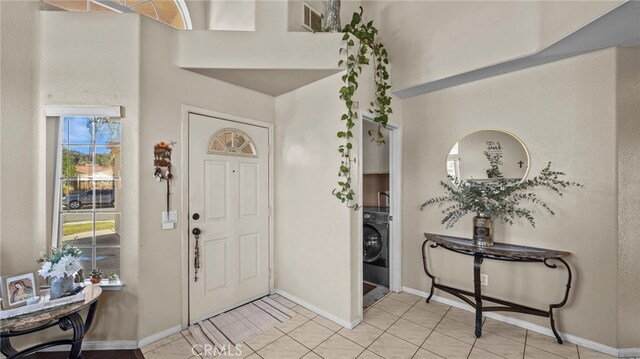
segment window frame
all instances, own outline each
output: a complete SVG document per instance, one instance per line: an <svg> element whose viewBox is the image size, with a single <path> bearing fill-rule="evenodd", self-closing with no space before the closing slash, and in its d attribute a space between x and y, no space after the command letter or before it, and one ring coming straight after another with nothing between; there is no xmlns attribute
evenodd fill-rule
<svg viewBox="0 0 640 359"><path fill-rule="evenodd" d="M62 215L62 183L63 159L64 117L101 117L116 118L120 120L121 127L124 119L122 106L116 105L111 106L91 105L81 105L77 106L71 105L50 105L45 107L45 117L57 120L56 142L56 149L53 178L54 183L53 190L54 192L51 228L51 248L57 248L62 238L62 227L61 223ZM119 146L123 146L121 137ZM95 205L92 214L95 217ZM120 287L122 283L119 283L115 286ZM92 251L95 246L92 241ZM93 252L92 255L92 266L93 268ZM123 215L120 211L120 219ZM121 268L118 269L120 274ZM121 244L117 247L121 248Z"/></svg>
<svg viewBox="0 0 640 359"><path fill-rule="evenodd" d="M231 127L226 127L215 132L210 138L208 142L207 149L208 154L248 158L258 158L258 150L256 144L249 134L239 129ZM246 141L239 147L233 147L231 148L225 144L223 140L218 139L218 137L227 133L231 134L232 140L237 135L243 137ZM212 149L212 144L217 140L225 149L225 151L217 151ZM252 154L248 154L240 151L246 146L250 146L252 150Z"/></svg>

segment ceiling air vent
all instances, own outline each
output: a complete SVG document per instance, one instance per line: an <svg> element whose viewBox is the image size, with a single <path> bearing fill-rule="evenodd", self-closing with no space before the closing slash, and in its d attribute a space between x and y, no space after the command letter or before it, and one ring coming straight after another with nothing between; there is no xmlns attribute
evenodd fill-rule
<svg viewBox="0 0 640 359"><path fill-rule="evenodd" d="M318 32L322 31L322 17L320 13L314 9L307 3L303 1L303 17L302 26L308 30L314 32Z"/></svg>

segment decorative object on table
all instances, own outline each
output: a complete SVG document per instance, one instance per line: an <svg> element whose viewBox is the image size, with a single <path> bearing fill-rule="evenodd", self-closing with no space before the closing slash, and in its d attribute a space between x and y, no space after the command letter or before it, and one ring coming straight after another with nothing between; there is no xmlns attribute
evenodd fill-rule
<svg viewBox="0 0 640 359"><path fill-rule="evenodd" d="M84 269L81 268L76 274L75 279L74 277L74 282L79 284L83 283L85 279L84 274Z"/></svg>
<svg viewBox="0 0 640 359"><path fill-rule="evenodd" d="M158 182L166 181L166 211L163 215L163 229L173 229L173 225L169 226L172 228L164 228L165 223L172 224L176 222L171 218L170 205L170 183L173 177L172 170L171 156L173 147L176 142L172 141L167 142L161 141L154 145L154 164L155 168L154 172L154 176Z"/></svg>
<svg viewBox="0 0 640 359"><path fill-rule="evenodd" d="M352 141L355 122L359 117L358 102L354 97L358 88L358 79L364 66L371 65L374 71L375 99L370 102L369 113L373 114L373 120L378 126L376 133L370 130L368 134L379 146L385 142L382 128L386 128L392 110L388 68L389 64L387 51L377 37L378 31L374 26L372 20L365 24L362 19L363 8L360 6L360 13L355 12L350 23L344 27L343 47L338 51L346 57L338 61L338 66L346 65L346 73L342 76L343 86L339 89L340 99L345 102L346 112L340 117L346 127L337 133L337 137L345 142L337 147L341 158L338 174L339 179L338 186L331 192L334 196L349 208L355 210L360 208L359 203L354 203L355 193L352 183L351 167L355 159L352 156L353 145Z"/></svg>
<svg viewBox="0 0 640 359"><path fill-rule="evenodd" d="M90 277L90 282L94 284L100 283L102 281L103 273L101 269L99 268L93 268L90 273L89 275Z"/></svg>
<svg viewBox="0 0 640 359"><path fill-rule="evenodd" d="M484 155L489 164L489 169L484 172L492 178L482 179L465 179L448 175L452 183L439 182L448 194L432 198L423 203L420 207L421 212L428 205L436 204L440 207L447 205L441 212L445 215L441 223L450 229L456 222L469 213L475 213L473 239L480 245L493 246L493 220L497 219L505 223L513 224L516 218L524 218L535 228L534 210L522 207L523 202L530 202L541 207L553 216L555 213L546 202L540 199L536 193L526 191L538 187L545 187L563 197L562 190L571 187L584 187L581 183L560 179L565 173L551 169L551 162L535 177L530 180L509 178L504 177L501 169L502 161L502 153L485 150Z"/></svg>
<svg viewBox="0 0 640 359"><path fill-rule="evenodd" d="M118 282L119 281L119 277L116 272L112 272L114 271L110 272L109 271L108 278L110 284L114 284Z"/></svg>
<svg viewBox="0 0 640 359"><path fill-rule="evenodd" d="M341 31L340 14L341 0L328 0L326 17L325 26L325 32L337 32Z"/></svg>
<svg viewBox="0 0 640 359"><path fill-rule="evenodd" d="M51 278L51 286L50 295L51 299L59 298L71 291L75 288L74 278L78 272L82 267L80 260L82 253L79 249L66 243L58 248L52 248L50 257L41 251L41 258L37 261L42 264L42 268L37 272L44 278Z"/></svg>
<svg viewBox="0 0 640 359"><path fill-rule="evenodd" d="M34 272L24 274L4 276L0 278L0 285L2 288L2 306L3 310L20 307L26 305L28 301L38 296L38 287L36 282Z"/></svg>
<svg viewBox="0 0 640 359"><path fill-rule="evenodd" d="M18 307L6 310L0 311L0 319L4 320L10 318L35 312L57 307L84 300L85 295L84 292L69 294L61 298L51 300L46 290L41 290L41 296L37 296L29 299L26 306Z"/></svg>
<svg viewBox="0 0 640 359"><path fill-rule="evenodd" d="M29 305L31 305L36 304L40 302L41 298L40 296L36 296L27 300L26 304Z"/></svg>

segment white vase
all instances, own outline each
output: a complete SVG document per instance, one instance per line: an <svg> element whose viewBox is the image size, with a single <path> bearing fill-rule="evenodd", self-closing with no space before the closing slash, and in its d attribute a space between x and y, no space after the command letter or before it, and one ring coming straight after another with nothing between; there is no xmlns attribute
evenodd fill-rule
<svg viewBox="0 0 640 359"><path fill-rule="evenodd" d="M65 276L61 278L54 278L51 280L50 297L51 300L56 299L61 297L65 294L73 290L75 285L73 276Z"/></svg>

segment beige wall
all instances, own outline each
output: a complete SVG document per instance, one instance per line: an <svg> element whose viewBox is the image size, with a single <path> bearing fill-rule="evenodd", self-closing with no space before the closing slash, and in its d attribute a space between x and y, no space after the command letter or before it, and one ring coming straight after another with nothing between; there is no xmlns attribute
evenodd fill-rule
<svg viewBox="0 0 640 359"><path fill-rule="evenodd" d="M181 270L181 222L174 231L161 231L159 220L164 205L163 190L152 178L152 145L159 140L181 140L181 104L188 104L272 123L274 103L271 97L176 68L177 32L161 24L137 15L82 14L63 12L39 12L34 3L2 2L3 49L2 96L2 171L18 173L11 177L2 176L2 199L20 196L22 205L2 211L2 223L15 223L19 226L2 226L2 273L37 269L35 262L39 251L47 248L50 229L45 218L51 214L50 203L44 189L47 183L46 159L53 149L45 148L46 121L39 109L48 104L115 104L124 106L123 133L123 201L121 278L126 283L122 291L104 294L94 328L87 340L134 341L181 324L182 299ZM174 166L177 176L172 197L173 209L180 209L181 161L182 144L178 143L174 152ZM20 25L4 18L22 18ZM13 82L5 65L17 76ZM5 92L5 84L13 90ZM13 26L5 31L5 24Z"/></svg>
<svg viewBox="0 0 640 359"><path fill-rule="evenodd" d="M618 307L619 324L618 329L619 348L640 348L640 242L640 200L640 48L622 48L618 50L617 94L618 176Z"/></svg>
<svg viewBox="0 0 640 359"><path fill-rule="evenodd" d="M570 262L575 274L573 289L568 304L557 315L561 331L617 348L617 291L618 251L616 137L616 49L609 49L404 100L404 125L403 286L428 291L430 281L419 269L422 261L417 249L423 239L422 232L429 232L468 236L471 232L471 218L465 218L451 230L445 230L440 222L442 216L435 207L421 212L417 208L421 201L443 193L437 182L445 177L444 160L452 144L463 134L483 128L500 128L519 135L531 153L531 173L538 173L549 160L554 167L567 173L569 179L583 183L585 190L571 189L563 199L539 192L557 212L553 217L537 210L535 230L521 220L512 226L498 224L496 230L497 241L567 250L573 253ZM541 308L562 298L566 272L562 270L552 271L540 265L506 263L487 261L482 270L489 275L488 294ZM432 269L441 282L470 289L472 262L470 258L434 249L429 256ZM518 317L547 327L547 320L529 316Z"/></svg>
<svg viewBox="0 0 640 359"><path fill-rule="evenodd" d="M45 249L45 216L37 204L44 192L38 177L38 172L41 160L40 155L44 145L39 139L44 137L44 120L39 118L37 99L38 91L39 21L38 2L13 2L1 1L0 5L1 27L1 48L0 141L0 214L0 274L6 275L35 270L37 266L35 262L41 249Z"/></svg>
<svg viewBox="0 0 640 359"><path fill-rule="evenodd" d="M341 84L340 73L276 98L275 166L276 180L275 224L276 288L291 294L347 323L353 321L351 283L352 274L350 267L352 259L350 244L351 227L348 209L332 196L331 192L337 183L337 170L341 161L336 150L341 141L336 136L342 125L339 120L344 108L336 94Z"/></svg>
<svg viewBox="0 0 640 359"><path fill-rule="evenodd" d="M335 136L345 125L339 120L346 107L337 94L342 82L340 73L280 96L275 99L275 151L276 173L275 208L275 267L276 289L286 292L321 310L343 325L350 325L358 319L361 312L360 298L362 283L359 274L361 263L362 228L358 220L362 215L362 210L352 211L330 194L338 182L337 170L341 161L336 148L344 142ZM373 74L370 68L365 68L361 75L356 100L363 104L369 103L373 97ZM353 131L354 157L358 156L358 143L363 141L361 124L359 120ZM393 99L396 111L390 120L400 124L400 100ZM352 168L354 189L361 186L355 174L361 170L356 162ZM362 204L362 194L357 190L355 203Z"/></svg>
<svg viewBox="0 0 640 359"><path fill-rule="evenodd" d="M123 291L107 294L89 340L136 340L181 324L182 295L181 222L174 231L160 231L159 214L164 206L164 188L152 180L152 145L159 140L179 140L174 155L176 176L171 207L180 209L182 177L181 104L187 104L276 124L276 287L292 294L348 323L357 318L360 229L355 223L361 212L351 213L329 194L336 183L339 118L344 108L335 93L341 84L339 74L275 98L179 69L176 65L177 32L137 15L75 14L60 12L39 13L35 2L0 2L2 23L1 166L0 273L10 273L37 268L32 261L47 244L46 170L45 123L41 111L43 104L119 104L124 106L123 175L126 180L123 198ZM421 259L416 250L425 231L444 232L436 209L420 213L416 208L421 201L442 191L436 184L446 175L444 162L451 145L464 134L480 128L504 128L521 137L531 152L533 173L540 170L548 160L588 187L584 190L572 190L565 198L548 197L558 213L554 218L540 212L535 230L522 223L512 227L498 225L497 238L573 251L571 262L577 273L571 301L559 314L560 330L612 346L638 347L633 325L637 324L637 223L628 220L637 212L636 171L626 163L637 163L637 114L631 93L636 52L620 57L611 49L424 95L404 101L394 100L395 114L404 113L403 285L426 291L430 282L420 271ZM472 67L530 49L534 41L521 29L538 21L528 15L529 5L506 4L494 19L489 8L470 7L465 17L437 2L409 15L405 2L390 10L383 4L367 4L391 50L395 85ZM564 279L564 273L537 266L487 263L485 271L490 275L489 293L541 307L559 298ZM471 265L468 258L443 253L434 261L434 270L450 284L467 286ZM459 23L476 24L477 37L490 38L513 24L513 33L497 47L483 42ZM464 220L448 233L468 235L471 223ZM473 12L495 25L486 29L470 18ZM450 38L470 40L471 46L450 45ZM527 316L523 318L546 326L547 321ZM425 14L434 17L434 26L424 19ZM409 23L408 29L399 29L398 23ZM523 15L514 26L514 13Z"/></svg>
<svg viewBox="0 0 640 359"><path fill-rule="evenodd" d="M139 212L137 197L139 184L138 173L139 99L138 95L139 81L139 37L131 34L139 33L139 15L76 14L65 12L41 12L41 34L42 40L40 62L40 107L50 104L95 105L121 105L125 108L122 123L123 178L121 236L121 277L125 283L123 291L106 293L100 304L95 326L89 334L88 340L136 341L138 319L130 313L138 304L138 239L139 233L137 217L127 214ZM53 181L53 174L41 167L39 171L47 176L39 176L45 185L50 186ZM51 201L37 203L46 211L48 219L52 212ZM55 146L43 149L48 159L54 158ZM48 243L38 243L44 248ZM47 228L48 239L51 228ZM40 121L46 120L41 116Z"/></svg>
<svg viewBox="0 0 640 359"><path fill-rule="evenodd" d="M373 20L381 31L381 36L390 53L394 90L405 88L473 70L523 56L535 52L557 40L618 5L620 1L555 1L549 2L537 1L381 1L366 1L366 18Z"/></svg>
<svg viewBox="0 0 640 359"><path fill-rule="evenodd" d="M140 278L144 278L139 287L139 304L137 311L139 326L138 338L142 338L180 324L182 305L182 275L181 233L186 230L186 224L179 221L175 230L161 231L159 221L161 212L165 207L165 187L153 180L153 144L159 141L177 140L172 156L175 179L172 186L172 210L180 210L183 199L180 191L185 174L181 160L185 143L181 143L182 120L181 105L185 104L270 123L274 123L274 102L273 97L222 82L178 68L176 64L178 32L157 22L141 18L140 81L140 165L139 218L140 222L139 253Z"/></svg>
<svg viewBox="0 0 640 359"><path fill-rule="evenodd" d="M539 9L538 32L538 49L542 49L561 39L610 11L626 1L620 0L604 1L600 0L594 1L589 1L573 0L571 1L539 1L537 5Z"/></svg>

